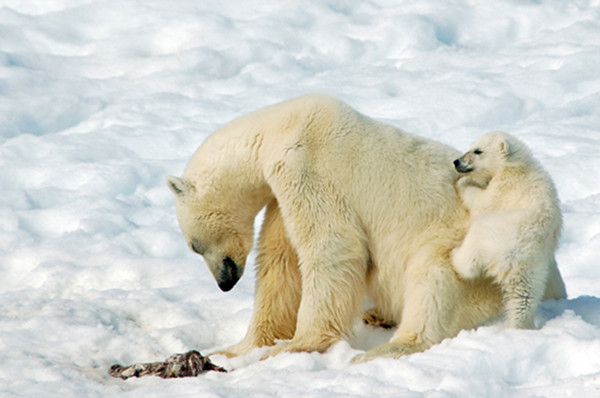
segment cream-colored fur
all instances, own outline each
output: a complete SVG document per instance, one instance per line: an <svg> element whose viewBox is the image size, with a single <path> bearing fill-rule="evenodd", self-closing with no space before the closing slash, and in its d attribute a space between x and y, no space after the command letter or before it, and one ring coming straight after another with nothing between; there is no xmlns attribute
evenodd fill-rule
<svg viewBox="0 0 600 398"><path fill-rule="evenodd" d="M451 163L458 153L445 145L408 134L360 114L339 100L324 95L308 95L262 109L232 121L211 135L195 153L181 178L169 177L168 184L176 195L177 214L183 234L191 248L202 255L221 288L229 291L241 276L252 242L254 217L261 208L268 206L258 245L254 315L244 340L224 352L229 355L245 354L255 347L274 345L268 356L283 351L323 351L351 332L353 321L361 312L366 294L375 303L380 314L400 325L391 341L357 358L363 360L382 355L395 357L422 350L498 314L502 307L501 291L488 280L465 281L454 272L450 259L451 250L459 244L466 231L468 217L453 187L458 176Z"/></svg>
<svg viewBox="0 0 600 398"><path fill-rule="evenodd" d="M453 264L458 273L469 280L484 275L494 278L504 291L507 322L509 327L522 328L532 328L535 309L544 295L548 278L555 278L554 271L556 267L554 256L561 228L561 215L556 190L550 177L533 157L524 144L516 138L505 133L496 132L486 134L472 144L470 150L454 162L457 171L464 173L457 183L457 190L461 198L470 211L472 221L463 244L453 252ZM564 285L557 283L558 297L565 297Z"/></svg>

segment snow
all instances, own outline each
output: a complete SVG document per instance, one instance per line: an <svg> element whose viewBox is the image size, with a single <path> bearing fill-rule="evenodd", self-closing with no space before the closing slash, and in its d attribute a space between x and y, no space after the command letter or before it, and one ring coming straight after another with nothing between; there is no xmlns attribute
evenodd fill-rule
<svg viewBox="0 0 600 398"><path fill-rule="evenodd" d="M412 397L600 397L600 47L600 1L435 0L301 1L69 0L0 0L0 397L162 397L166 396L355 397L367 396ZM338 96L363 113L462 150L479 135L490 130L504 130L523 138L554 178L563 204L565 226L557 258L569 292L568 300L545 302L536 315L537 331L505 330L500 320L460 334L426 351L397 360L383 359L352 366L347 363L355 354L388 340L392 332L356 325L354 338L339 343L323 354L285 354L260 362L261 349L241 358L213 357L213 362L236 370L228 374L208 373L192 379L168 380L149 378L124 381L107 376L110 364L161 360L174 353L196 349L205 353L234 344L243 337L252 312L254 279L251 271L227 294L220 292L201 259L188 250L175 221L173 197L164 183L166 175L179 175L196 147L216 128L243 113L308 92L323 92Z"/></svg>

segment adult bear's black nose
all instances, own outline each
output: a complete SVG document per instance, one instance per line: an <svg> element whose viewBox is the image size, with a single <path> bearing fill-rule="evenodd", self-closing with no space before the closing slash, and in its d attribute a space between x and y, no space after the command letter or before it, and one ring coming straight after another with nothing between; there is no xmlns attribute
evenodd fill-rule
<svg viewBox="0 0 600 398"><path fill-rule="evenodd" d="M460 165L460 159L455 159L453 162L454 166L457 167Z"/></svg>
<svg viewBox="0 0 600 398"><path fill-rule="evenodd" d="M226 292L232 289L241 277L240 267L229 257L225 257L223 260L223 264L222 266L219 280L217 281L219 287L222 291Z"/></svg>

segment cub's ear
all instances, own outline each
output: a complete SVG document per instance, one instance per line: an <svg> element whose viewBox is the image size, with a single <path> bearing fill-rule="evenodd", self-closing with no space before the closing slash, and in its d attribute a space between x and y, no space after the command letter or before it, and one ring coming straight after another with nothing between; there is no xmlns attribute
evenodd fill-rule
<svg viewBox="0 0 600 398"><path fill-rule="evenodd" d="M166 181L168 186L173 193L177 196L184 196L191 191L191 184L182 178L172 176L168 176Z"/></svg>
<svg viewBox="0 0 600 398"><path fill-rule="evenodd" d="M501 155L505 158L506 158L510 155L511 149L509 142L506 139L502 138L499 143L499 147Z"/></svg>

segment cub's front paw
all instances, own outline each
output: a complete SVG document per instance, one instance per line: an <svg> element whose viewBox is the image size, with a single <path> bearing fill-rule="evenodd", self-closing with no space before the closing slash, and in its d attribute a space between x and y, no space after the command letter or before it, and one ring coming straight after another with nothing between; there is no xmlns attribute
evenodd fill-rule
<svg viewBox="0 0 600 398"><path fill-rule="evenodd" d="M473 181L472 177L464 175L462 176L460 176L457 181L458 184L468 185L472 185L473 183Z"/></svg>
<svg viewBox="0 0 600 398"><path fill-rule="evenodd" d="M467 279L474 279L481 276L481 272L474 259L470 258L471 257L465 255L464 251L460 248L455 248L452 252L452 264L455 270L462 278Z"/></svg>

